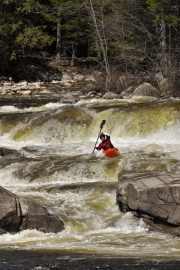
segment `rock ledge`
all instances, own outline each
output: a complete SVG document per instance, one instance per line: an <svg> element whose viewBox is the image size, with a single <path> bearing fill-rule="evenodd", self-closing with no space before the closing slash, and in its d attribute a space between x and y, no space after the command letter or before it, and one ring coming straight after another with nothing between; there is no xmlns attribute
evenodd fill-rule
<svg viewBox="0 0 180 270"><path fill-rule="evenodd" d="M36 229L43 232L47 233L48 232L52 232L56 233L62 231L64 228L63 220L62 222L58 217L51 214L46 210L46 208L25 198L17 196L0 186L0 234L7 233L7 232L12 233L16 233L23 230L30 229Z"/></svg>
<svg viewBox="0 0 180 270"><path fill-rule="evenodd" d="M150 220L154 219L154 222L162 222L162 224L166 224L172 226L180 226L180 175L175 174L166 172L146 171L124 171L118 175L117 201L122 212L132 211L136 216L142 217L144 216Z"/></svg>

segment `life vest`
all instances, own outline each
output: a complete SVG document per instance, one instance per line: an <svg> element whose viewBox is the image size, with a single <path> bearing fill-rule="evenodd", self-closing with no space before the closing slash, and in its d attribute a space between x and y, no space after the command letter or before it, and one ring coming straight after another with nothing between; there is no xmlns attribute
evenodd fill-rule
<svg viewBox="0 0 180 270"><path fill-rule="evenodd" d="M111 142L110 140L106 140L104 141L101 143L100 143L98 147L95 148L98 150L102 150L100 149L106 150L110 148L114 148L114 147Z"/></svg>

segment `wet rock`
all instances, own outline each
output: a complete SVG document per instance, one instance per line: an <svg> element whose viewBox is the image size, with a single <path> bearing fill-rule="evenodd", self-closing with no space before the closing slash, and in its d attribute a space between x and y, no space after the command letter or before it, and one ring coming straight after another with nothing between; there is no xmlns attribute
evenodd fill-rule
<svg viewBox="0 0 180 270"><path fill-rule="evenodd" d="M0 148L0 156L2 156L13 155L17 153L16 150L3 148Z"/></svg>
<svg viewBox="0 0 180 270"><path fill-rule="evenodd" d="M180 226L180 175L170 173L166 172L144 171L124 171L118 175L117 201L119 204L120 210L124 212L131 211L136 215L140 217L144 215L155 222L161 222L165 224L169 224L173 226Z"/></svg>
<svg viewBox="0 0 180 270"><path fill-rule="evenodd" d="M0 230L0 235L6 234L8 232L1 229Z"/></svg>
<svg viewBox="0 0 180 270"><path fill-rule="evenodd" d="M65 104L75 104L78 100L77 98L76 100L72 94L68 94L64 96L61 100L62 103Z"/></svg>
<svg viewBox="0 0 180 270"><path fill-rule="evenodd" d="M4 151L0 149L0 156L4 156Z"/></svg>
<svg viewBox="0 0 180 270"><path fill-rule="evenodd" d="M47 232L54 232L56 233L61 231L65 228L63 222L56 216L49 214L46 208L25 198L16 196L16 195L6 190L0 186L0 233L7 232L12 233L16 233L23 230L30 229L36 229L40 231Z"/></svg>

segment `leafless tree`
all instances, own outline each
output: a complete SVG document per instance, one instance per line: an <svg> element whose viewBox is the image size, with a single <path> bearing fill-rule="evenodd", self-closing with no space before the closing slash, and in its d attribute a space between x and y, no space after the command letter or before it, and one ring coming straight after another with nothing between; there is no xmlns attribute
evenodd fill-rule
<svg viewBox="0 0 180 270"><path fill-rule="evenodd" d="M98 3L99 8L97 12L94 7L93 2L92 0L89 0L89 4L88 9L94 26L96 37L96 41L98 54L103 56L103 61L101 61L101 63L104 68L106 73L105 90L107 92L110 86L110 81L111 77L110 70L108 55L108 50L107 39L106 35L104 18L103 7L103 1ZM101 51L99 54L99 47Z"/></svg>

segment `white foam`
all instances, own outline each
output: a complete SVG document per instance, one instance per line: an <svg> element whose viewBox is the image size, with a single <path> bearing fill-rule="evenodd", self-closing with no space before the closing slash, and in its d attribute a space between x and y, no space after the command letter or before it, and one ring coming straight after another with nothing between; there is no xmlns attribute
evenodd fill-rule
<svg viewBox="0 0 180 270"><path fill-rule="evenodd" d="M114 226L119 229L125 234L133 233L137 233L144 232L148 231L148 229L146 225L145 224L142 219L135 218L132 214L131 212L128 212L124 214L119 220L115 222Z"/></svg>
<svg viewBox="0 0 180 270"><path fill-rule="evenodd" d="M22 111L14 106L10 105L8 106L1 106L0 108L0 112L10 113L14 112L18 112Z"/></svg>

